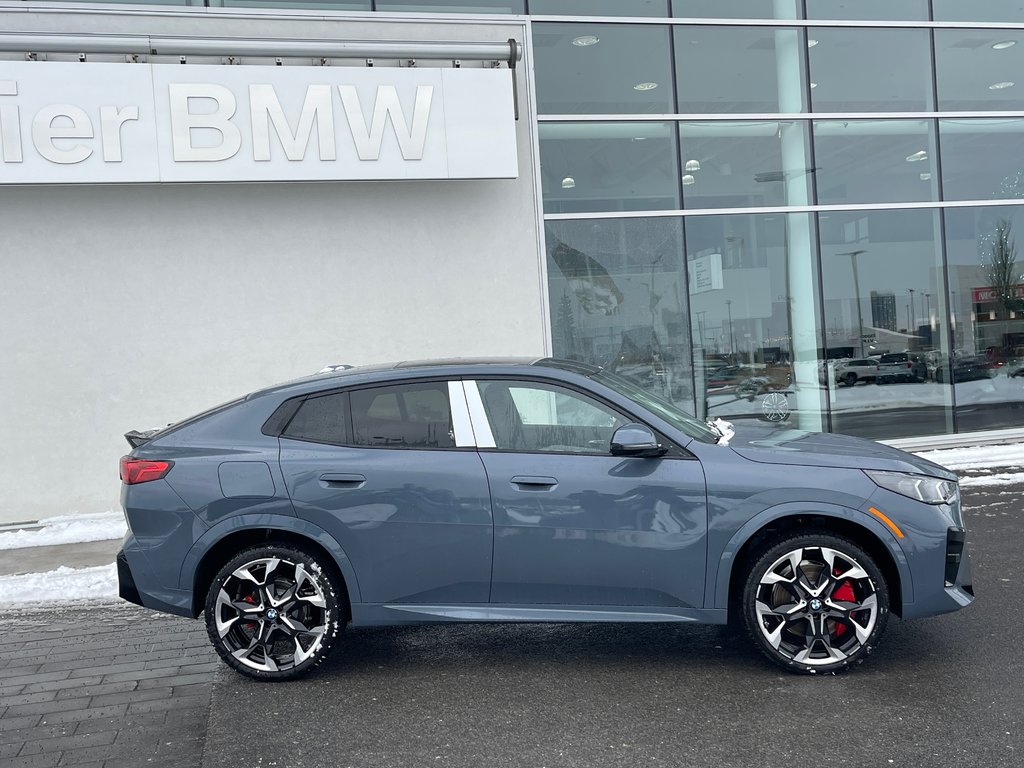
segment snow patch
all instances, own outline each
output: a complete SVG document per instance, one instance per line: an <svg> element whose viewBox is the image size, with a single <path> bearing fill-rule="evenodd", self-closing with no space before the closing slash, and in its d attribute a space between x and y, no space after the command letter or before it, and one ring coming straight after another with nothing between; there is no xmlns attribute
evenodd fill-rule
<svg viewBox="0 0 1024 768"><path fill-rule="evenodd" d="M961 487L980 486L995 486L1024 484L1024 473L1002 473L989 475L972 477L962 477L959 482Z"/></svg>
<svg viewBox="0 0 1024 768"><path fill-rule="evenodd" d="M118 594L118 583L115 563L107 565L76 569L62 566L53 571L11 576L0 576L0 604L7 605L59 601L63 602L87 599L117 598Z"/></svg>
<svg viewBox="0 0 1024 768"><path fill-rule="evenodd" d="M719 432L721 436L718 442L719 445L728 445L735 434L732 423L725 421L718 417L713 423L715 427Z"/></svg>
<svg viewBox="0 0 1024 768"><path fill-rule="evenodd" d="M1009 445L996 445L938 450L918 453L919 456L952 470L981 469L991 467L1009 466L1011 467L1024 466L1024 444L1013 444Z"/></svg>
<svg viewBox="0 0 1024 768"><path fill-rule="evenodd" d="M122 538L127 530L124 514L119 511L109 511L101 513L57 516L40 520L37 528L9 531L0 533L0 551L43 546L111 540Z"/></svg>

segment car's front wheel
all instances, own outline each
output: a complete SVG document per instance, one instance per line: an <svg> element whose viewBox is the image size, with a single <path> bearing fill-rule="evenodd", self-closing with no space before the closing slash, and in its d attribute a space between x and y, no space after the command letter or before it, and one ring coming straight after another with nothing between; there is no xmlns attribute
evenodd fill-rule
<svg viewBox="0 0 1024 768"><path fill-rule="evenodd" d="M877 643L888 619L889 599L887 584L874 560L862 549L848 539L824 533L813 533L786 538L765 550L749 570L742 596L743 617L748 631L759 648L773 661L789 671L800 673L836 672L861 662Z"/></svg>
<svg viewBox="0 0 1024 768"><path fill-rule="evenodd" d="M236 671L258 680L286 680L304 675L327 657L343 627L344 617L339 597L340 587L332 568L318 556L291 545L268 544L244 550L224 565L214 578L207 595L205 611L208 634L220 657Z"/></svg>

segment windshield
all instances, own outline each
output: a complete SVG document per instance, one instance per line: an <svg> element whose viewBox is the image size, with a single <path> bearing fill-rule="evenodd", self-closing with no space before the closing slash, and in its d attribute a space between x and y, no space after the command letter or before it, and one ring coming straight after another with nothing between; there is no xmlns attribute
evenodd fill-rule
<svg viewBox="0 0 1024 768"><path fill-rule="evenodd" d="M589 374L591 379L612 389L637 403L658 416L686 435L705 443L716 444L720 435L704 423L687 414L671 403L652 394L622 377L602 370Z"/></svg>

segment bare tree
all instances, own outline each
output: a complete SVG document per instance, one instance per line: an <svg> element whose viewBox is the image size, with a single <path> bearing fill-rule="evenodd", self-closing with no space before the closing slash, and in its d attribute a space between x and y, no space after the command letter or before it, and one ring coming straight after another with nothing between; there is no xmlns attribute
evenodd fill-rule
<svg viewBox="0 0 1024 768"><path fill-rule="evenodd" d="M996 299L1008 311L1024 311L1024 298L1018 297L1018 287L1024 279L1016 263L1016 251L1011 222L1006 218L998 220L990 248L987 266L989 280L994 290Z"/></svg>

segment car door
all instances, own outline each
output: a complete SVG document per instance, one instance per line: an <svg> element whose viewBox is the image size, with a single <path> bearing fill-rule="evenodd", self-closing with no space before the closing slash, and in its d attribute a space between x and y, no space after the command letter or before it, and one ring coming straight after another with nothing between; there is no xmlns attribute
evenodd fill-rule
<svg viewBox="0 0 1024 768"><path fill-rule="evenodd" d="M703 607L707 513L704 474L699 461L677 447L671 456L655 459L613 457L609 452L613 430L636 419L585 393L558 383L534 380L482 379L465 382L477 442L488 476L495 526L491 603L521 605L652 606Z"/></svg>
<svg viewBox="0 0 1024 768"><path fill-rule="evenodd" d="M493 531L486 474L474 447L461 381L415 381L359 388L307 398L281 435L281 465L297 516L324 528L341 544L353 565L363 603L486 603L488 599Z"/></svg>

